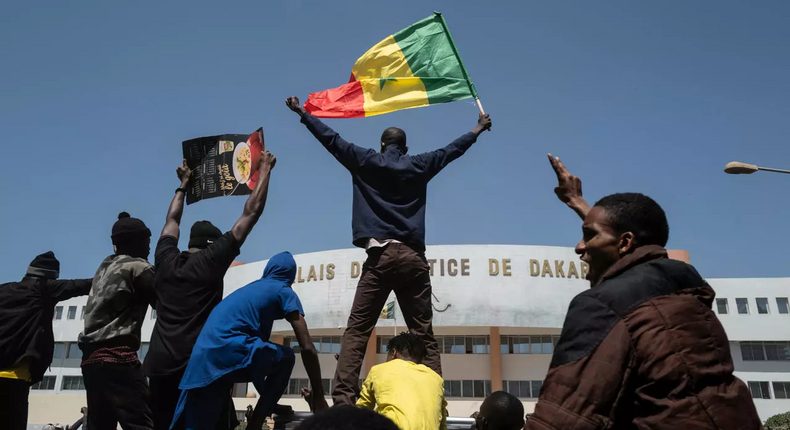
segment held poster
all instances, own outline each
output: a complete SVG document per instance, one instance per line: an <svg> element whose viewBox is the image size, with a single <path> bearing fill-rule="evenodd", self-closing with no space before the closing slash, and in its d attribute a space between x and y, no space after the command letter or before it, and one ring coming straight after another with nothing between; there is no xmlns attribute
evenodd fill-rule
<svg viewBox="0 0 790 430"><path fill-rule="evenodd" d="M247 195L251 193L258 179L258 166L261 154L265 147L263 133L264 129L260 128L250 135L229 134L196 138L182 142L183 154L189 168L193 171L191 183L187 192L186 201L188 205L204 199L233 195Z"/></svg>

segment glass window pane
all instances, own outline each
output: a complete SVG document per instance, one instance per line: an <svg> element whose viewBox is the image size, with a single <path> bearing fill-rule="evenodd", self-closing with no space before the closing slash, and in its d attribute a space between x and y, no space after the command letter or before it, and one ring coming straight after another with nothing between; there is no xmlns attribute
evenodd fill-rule
<svg viewBox="0 0 790 430"><path fill-rule="evenodd" d="M531 381L531 393L533 398L538 398L542 387L542 381Z"/></svg>
<svg viewBox="0 0 790 430"><path fill-rule="evenodd" d="M507 386L506 391L516 397L520 397L520 392L519 385L518 381L507 381L508 385ZM504 384L503 387L505 387Z"/></svg>
<svg viewBox="0 0 790 430"><path fill-rule="evenodd" d="M67 317L68 320L72 320L76 319L76 315L77 307L75 306L69 306L68 310Z"/></svg>
<svg viewBox="0 0 790 430"><path fill-rule="evenodd" d="M769 399L772 397L770 396L769 383L766 381L758 383L760 384L760 386L763 400L764 399Z"/></svg>
<svg viewBox="0 0 790 430"><path fill-rule="evenodd" d="M786 383L780 382L773 382L773 385L774 395L776 399L787 399Z"/></svg>
<svg viewBox="0 0 790 430"><path fill-rule="evenodd" d="M485 395L486 397L490 395L492 393L492 389L491 385L492 385L490 380L486 380L485 383Z"/></svg>
<svg viewBox="0 0 790 430"><path fill-rule="evenodd" d="M474 353L474 338L470 337L466 337L465 340L465 352L466 354L470 354Z"/></svg>
<svg viewBox="0 0 790 430"><path fill-rule="evenodd" d="M779 360L790 361L790 343L786 342L778 342L777 345Z"/></svg>
<svg viewBox="0 0 790 430"><path fill-rule="evenodd" d="M768 304L768 299L766 298L756 298L756 303L759 315L760 314L767 314L769 313Z"/></svg>
<svg viewBox="0 0 790 430"><path fill-rule="evenodd" d="M530 385L530 381L518 381L519 383L519 389L521 398L530 398L531 396Z"/></svg>
<svg viewBox="0 0 790 430"><path fill-rule="evenodd" d="M727 299L725 298L717 298L716 300L717 310L718 314L728 314L728 306Z"/></svg>
<svg viewBox="0 0 790 430"><path fill-rule="evenodd" d="M473 354L486 354L489 352L487 346L487 337L475 337L473 340Z"/></svg>
<svg viewBox="0 0 790 430"><path fill-rule="evenodd" d="M531 336L530 343L531 341L531 350L530 350L532 354L538 354L542 353L542 349L541 338L540 336Z"/></svg>
<svg viewBox="0 0 790 430"><path fill-rule="evenodd" d="M752 396L752 398L758 399L762 398L762 396L759 382L751 381L749 381L747 385L748 385L750 391Z"/></svg>
<svg viewBox="0 0 790 430"><path fill-rule="evenodd" d="M777 304L778 313L781 314L788 314L790 311L790 306L788 303L788 298L776 298Z"/></svg>
<svg viewBox="0 0 790 430"><path fill-rule="evenodd" d="M512 337L513 347L513 352L516 354L529 354L529 337Z"/></svg>
<svg viewBox="0 0 790 430"><path fill-rule="evenodd" d="M451 381L452 390L451 390L454 397L461 397L461 381L455 380L457 381Z"/></svg>
<svg viewBox="0 0 790 430"><path fill-rule="evenodd" d="M740 347L742 355L742 360L745 361L753 361L754 359L750 343L742 342L741 341L740 346Z"/></svg>
<svg viewBox="0 0 790 430"><path fill-rule="evenodd" d="M337 336L339 337L332 337L332 344L331 353L334 354L338 354L340 353L341 345L341 337Z"/></svg>
<svg viewBox="0 0 790 430"><path fill-rule="evenodd" d="M85 310L86 310L86 306L82 306L80 319L83 320L84 320Z"/></svg>
<svg viewBox="0 0 790 430"><path fill-rule="evenodd" d="M473 381L471 380L463 380L462 383L462 397L473 397Z"/></svg>
<svg viewBox="0 0 790 430"><path fill-rule="evenodd" d="M325 395L331 393L331 380L329 379L322 379L322 384Z"/></svg>
<svg viewBox="0 0 790 430"><path fill-rule="evenodd" d="M297 394L299 392L298 385L298 381L295 379L290 379L289 382L287 393L291 395Z"/></svg>
<svg viewBox="0 0 790 430"><path fill-rule="evenodd" d="M762 343L756 342L752 344L752 351L754 358L754 360L758 361L762 361L766 360L763 348Z"/></svg>
<svg viewBox="0 0 790 430"><path fill-rule="evenodd" d="M770 361L775 361L779 360L778 351L777 345L774 343L765 343L764 346L765 351L766 355L766 359Z"/></svg>
<svg viewBox="0 0 790 430"><path fill-rule="evenodd" d="M739 315L740 314L748 314L748 302L746 298L736 298L736 303Z"/></svg>
<svg viewBox="0 0 790 430"><path fill-rule="evenodd" d="M447 380L445 380L444 383L444 396L446 397L450 397L451 395L451 381Z"/></svg>
<svg viewBox="0 0 790 430"><path fill-rule="evenodd" d="M78 344L76 343L70 343L69 346L66 357L68 359L81 359L82 357L82 352L79 348Z"/></svg>
<svg viewBox="0 0 790 430"><path fill-rule="evenodd" d="M53 353L53 366L56 362L59 366L60 362L56 360L61 360L64 356L65 348L65 344L63 343L55 343L55 345Z"/></svg>
<svg viewBox="0 0 790 430"><path fill-rule="evenodd" d="M464 354L465 352L465 342L464 337L454 337L453 343L454 343L451 349L450 353L453 354Z"/></svg>
<svg viewBox="0 0 790 430"><path fill-rule="evenodd" d="M552 341L551 336L541 336L542 342L542 353L545 354L552 354L553 352L553 345Z"/></svg>
<svg viewBox="0 0 790 430"><path fill-rule="evenodd" d="M62 319L63 309L63 307L61 306L57 306L55 307L54 318L55 320L59 320Z"/></svg>
<svg viewBox="0 0 790 430"><path fill-rule="evenodd" d="M485 385L483 380L475 380L473 384L473 392L474 397L480 398L484 398L485 396Z"/></svg>

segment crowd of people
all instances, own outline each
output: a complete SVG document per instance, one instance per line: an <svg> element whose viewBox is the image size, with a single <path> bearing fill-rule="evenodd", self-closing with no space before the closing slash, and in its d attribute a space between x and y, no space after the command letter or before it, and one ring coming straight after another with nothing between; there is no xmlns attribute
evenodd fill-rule
<svg viewBox="0 0 790 430"><path fill-rule="evenodd" d="M260 156L260 178L234 226L225 233L206 220L192 225L187 251L177 249L185 196L193 172L184 164L176 169L179 181L155 250L153 266L148 261L151 233L143 221L121 212L111 231L113 253L102 261L92 279L59 280L59 262L51 251L34 258L22 280L0 285L0 427L13 430L26 429L29 386L41 380L52 359L54 344L52 322L56 302L88 294L83 331L79 338L89 415L85 426L91 430L114 430L119 423L125 430L228 429L237 425L231 393L233 383L252 382L260 397L248 420L247 429L260 430L268 416L292 412L277 402L285 390L296 359L293 349L270 341L273 321L285 319L291 324L312 389L304 394L314 415L298 427L305 430L336 429L445 430L447 413L439 351L433 334L430 272L425 253L425 214L427 185L442 169L469 150L483 132L491 129L490 116L481 114L473 129L441 149L409 156L405 131L394 127L384 130L379 151L354 145L303 109L296 96L285 102L318 141L350 172L353 185L353 243L367 252L341 345L331 396L335 406L327 406L318 358L298 295L292 289L297 266L290 252L271 257L261 278L223 298L223 277L264 210L275 157L266 150ZM735 376L727 336L711 308L714 292L691 265L667 258L668 223L663 209L649 197L636 193L611 194L591 206L583 199L581 183L556 157L548 156L558 179L557 196L583 219L582 238L575 250L589 266L590 289L573 298L534 412L526 417L520 400L505 392L493 392L482 404L472 426L478 430L621 429L756 429L762 426L746 385ZM359 389L365 347L389 293L395 293L409 331L389 340L387 362L374 366ZM142 322L149 306L158 313L144 365L139 361Z"/></svg>

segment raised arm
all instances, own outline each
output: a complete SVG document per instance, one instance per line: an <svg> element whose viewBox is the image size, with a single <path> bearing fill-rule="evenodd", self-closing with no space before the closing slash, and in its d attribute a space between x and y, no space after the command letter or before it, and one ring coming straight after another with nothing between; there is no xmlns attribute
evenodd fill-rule
<svg viewBox="0 0 790 430"><path fill-rule="evenodd" d="M75 297L89 294L92 284L92 278L86 279L64 280L53 280L48 283L52 295L56 302L63 301Z"/></svg>
<svg viewBox="0 0 790 430"><path fill-rule="evenodd" d="M558 157L551 156L553 154L548 154L549 161L557 176L558 180L558 185L555 189L556 194L560 200L577 213L583 221L587 214L591 209L589 205L582 195L582 184L580 179L570 173Z"/></svg>
<svg viewBox="0 0 790 430"><path fill-rule="evenodd" d="M180 224L183 212L187 186L191 178L192 172L188 166L185 158L182 165L177 168L176 172L181 184L177 189L168 209L164 226L160 236L172 236L178 239L180 232Z"/></svg>
<svg viewBox="0 0 790 430"><path fill-rule="evenodd" d="M267 198L271 171L276 163L276 158L268 151L264 150L261 155L258 169L259 171L259 179L252 193L248 198L245 204L243 213L233 226L231 231L240 248L263 212Z"/></svg>
<svg viewBox="0 0 790 430"><path fill-rule="evenodd" d="M350 171L354 170L364 163L365 159L376 152L373 149L360 147L348 142L337 133L318 119L307 113L301 105L297 97L289 97L286 101L287 106L301 117L301 121L321 144L345 167Z"/></svg>
<svg viewBox="0 0 790 430"><path fill-rule="evenodd" d="M309 331L304 317L297 311L293 311L286 315L286 319L291 325L293 329L301 350L301 355L305 369L308 375L312 389L311 404L311 410L315 411L327 408L328 406L324 397L320 366L316 349L310 338Z"/></svg>
<svg viewBox="0 0 790 430"><path fill-rule="evenodd" d="M469 132L463 135L446 146L439 149L414 156L423 164L424 171L429 177L433 177L451 162L462 156L484 131L491 129L491 120L489 114L479 114L477 125Z"/></svg>

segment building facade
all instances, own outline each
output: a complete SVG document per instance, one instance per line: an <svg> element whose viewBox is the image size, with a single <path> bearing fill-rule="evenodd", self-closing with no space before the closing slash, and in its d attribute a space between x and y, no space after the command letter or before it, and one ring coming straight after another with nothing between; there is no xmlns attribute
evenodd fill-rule
<svg viewBox="0 0 790 430"><path fill-rule="evenodd" d="M492 391L505 390L521 398L528 412L533 409L548 368L571 298L590 287L584 277L588 268L575 254L572 248L558 247L487 245L454 245L450 246L429 246L426 253L431 267L434 293L434 328L442 354L443 375L450 415L464 417L477 410L484 397ZM717 294L714 310L727 331L737 376L747 382L762 419L790 410L790 317L788 305L790 278L766 279L708 279ZM295 255L299 267L294 288L303 303L307 322L319 353L325 391L329 391L342 336L365 255L359 248ZM76 342L82 328L86 297L59 302L53 322L56 342L53 364L42 382L33 387L30 398L30 423L73 422L86 402L80 367L81 353ZM386 343L393 335L406 329L396 305L395 319L380 319L370 341L363 371L363 378L370 366L386 361ZM266 260L232 267L225 277L225 295L261 277ZM296 410L307 410L307 405L299 396L300 388L309 385L299 354L288 389L281 402L293 405ZM273 328L273 341L296 346L288 322L278 321ZM242 411L257 400L245 397L255 387L238 384L234 391L237 410ZM142 329L144 343L139 353L144 360L156 316L150 309ZM674 253L675 258L688 259L688 253Z"/></svg>

